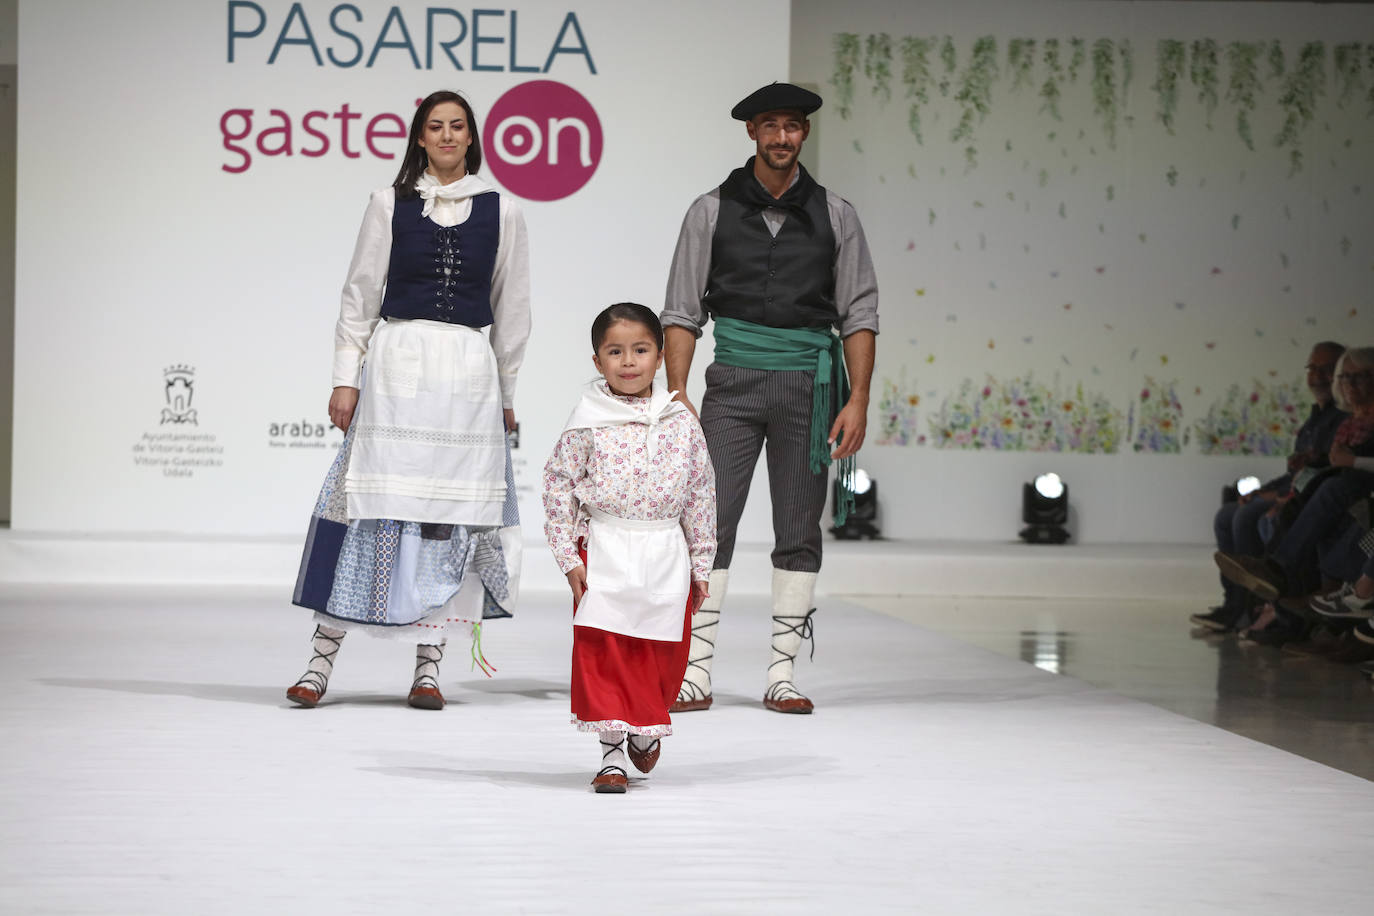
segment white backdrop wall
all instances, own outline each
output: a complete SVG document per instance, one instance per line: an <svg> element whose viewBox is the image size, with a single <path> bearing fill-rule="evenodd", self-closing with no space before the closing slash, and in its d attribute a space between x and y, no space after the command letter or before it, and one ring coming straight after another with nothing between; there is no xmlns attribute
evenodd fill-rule
<svg viewBox="0 0 1374 916"><path fill-rule="evenodd" d="M338 294L369 191L392 182L405 140L365 134L373 118L381 135L409 120L416 100L436 88L459 88L471 98L480 124L502 93L533 79L556 80L579 91L594 107L604 134L603 156L586 186L559 201L522 201L531 237L535 327L517 397L521 502L528 539L541 537L536 475L591 368L588 326L600 307L627 298L660 307L673 244L686 206L748 155L748 143L728 108L758 84L786 77L788 4L781 0L750 3L516 2L480 15L469 8L433 16L427 3L144 0L121 4L26 0L20 6L19 224L14 525L15 530L280 535L301 532L339 436L324 429ZM449 60L441 43L464 37L452 50L462 71Z"/></svg>
<svg viewBox="0 0 1374 916"><path fill-rule="evenodd" d="M1374 13L1367 6L1263 3L980 2L964 3L798 0L793 5L792 75L827 95L812 136L820 180L855 203L873 248L884 298L869 442L860 459L880 482L885 533L905 537L1006 539L1018 528L1020 484L1039 469L1057 468L1069 483L1082 541L1205 541L1222 483L1242 472L1277 474L1292 425L1309 405L1299 381L1310 343L1329 337L1352 344L1374 344ZM1290 112L1297 130L1277 145ZM1247 113L1251 149L1237 118Z"/></svg>

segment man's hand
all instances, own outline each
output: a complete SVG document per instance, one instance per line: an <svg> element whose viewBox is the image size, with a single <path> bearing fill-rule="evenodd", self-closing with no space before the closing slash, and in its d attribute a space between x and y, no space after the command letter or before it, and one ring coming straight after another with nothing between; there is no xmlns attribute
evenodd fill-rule
<svg viewBox="0 0 1374 916"><path fill-rule="evenodd" d="M698 421L701 419L696 408L687 397L684 391L679 391L673 399L685 405L686 407Z"/></svg>
<svg viewBox="0 0 1374 916"><path fill-rule="evenodd" d="M503 419L506 432L514 432L518 424L513 409L508 408L503 408Z"/></svg>
<svg viewBox="0 0 1374 916"><path fill-rule="evenodd" d="M866 404L861 404L852 399L842 408L829 432L828 443L834 447L838 443L831 455L832 460L839 460L857 453L864 441L866 429Z"/></svg>
<svg viewBox="0 0 1374 916"><path fill-rule="evenodd" d="M583 564L567 572L566 576L572 592L574 603L574 613L587 589L586 581L586 568Z"/></svg>
<svg viewBox="0 0 1374 916"><path fill-rule="evenodd" d="M695 615L709 595L709 582L706 580L693 580L691 588L691 613Z"/></svg>
<svg viewBox="0 0 1374 916"><path fill-rule="evenodd" d="M350 424L359 399L359 390L354 387L341 386L333 389L328 408L329 414L332 424L341 430L346 432Z"/></svg>

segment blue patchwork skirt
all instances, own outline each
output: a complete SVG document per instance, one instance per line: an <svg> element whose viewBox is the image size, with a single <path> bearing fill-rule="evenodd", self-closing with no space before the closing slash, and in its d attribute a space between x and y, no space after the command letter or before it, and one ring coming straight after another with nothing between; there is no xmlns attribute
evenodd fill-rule
<svg viewBox="0 0 1374 916"><path fill-rule="evenodd" d="M324 482L311 517L292 603L315 611L316 621L343 630L363 629L373 634L430 644L442 643L449 624L479 624L485 619L511 617L518 587L521 546L517 501L509 446L505 456L506 493L501 526L427 524L389 519L349 519L343 485L353 440L350 428Z"/></svg>

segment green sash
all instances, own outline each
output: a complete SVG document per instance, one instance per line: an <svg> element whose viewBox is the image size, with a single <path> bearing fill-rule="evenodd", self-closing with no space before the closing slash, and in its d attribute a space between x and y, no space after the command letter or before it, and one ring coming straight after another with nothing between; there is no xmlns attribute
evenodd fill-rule
<svg viewBox="0 0 1374 916"><path fill-rule="evenodd" d="M775 328L726 317L716 317L715 322L715 361L728 366L775 371L814 371L810 434L809 465L812 473L823 473L831 463L828 433L841 406L848 400L850 392L841 339L828 328ZM841 459L837 469L838 489L834 516L836 525L844 524L853 505L853 480L855 457Z"/></svg>

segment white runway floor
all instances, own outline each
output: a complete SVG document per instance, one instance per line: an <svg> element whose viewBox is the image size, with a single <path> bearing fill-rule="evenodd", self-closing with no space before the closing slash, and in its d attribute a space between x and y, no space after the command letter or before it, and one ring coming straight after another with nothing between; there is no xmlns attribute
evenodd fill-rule
<svg viewBox="0 0 1374 916"><path fill-rule="evenodd" d="M0 600L0 912L11 914L613 913L1340 914L1367 912L1374 897L1374 784L1209 726L946 638L856 605L830 599L818 614L815 662L801 664L799 680L819 705L814 717L773 715L758 706L767 654L767 613L758 597L733 602L722 621L714 710L679 716L658 768L623 796L595 796L587 785L598 761L595 739L567 725L568 619L563 595L528 595L516 620L490 624L484 643L497 677L469 673L465 644L451 643L442 683L451 705L438 714L405 707L414 647L352 635L344 644L325 706L293 709L282 696L308 659L309 615L264 591L149 592L8 587Z"/></svg>

